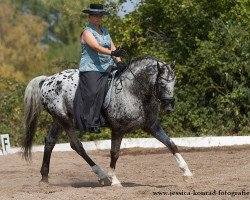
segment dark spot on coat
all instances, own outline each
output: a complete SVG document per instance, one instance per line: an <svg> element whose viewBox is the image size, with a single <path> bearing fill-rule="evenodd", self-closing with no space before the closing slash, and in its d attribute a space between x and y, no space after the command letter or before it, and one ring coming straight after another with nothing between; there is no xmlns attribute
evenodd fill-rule
<svg viewBox="0 0 250 200"><path fill-rule="evenodd" d="M53 83L53 80L51 81L46 85L49 86Z"/></svg>
<svg viewBox="0 0 250 200"><path fill-rule="evenodd" d="M62 83L61 85L62 81L57 81L55 91L55 92L58 96L61 92L62 90Z"/></svg>

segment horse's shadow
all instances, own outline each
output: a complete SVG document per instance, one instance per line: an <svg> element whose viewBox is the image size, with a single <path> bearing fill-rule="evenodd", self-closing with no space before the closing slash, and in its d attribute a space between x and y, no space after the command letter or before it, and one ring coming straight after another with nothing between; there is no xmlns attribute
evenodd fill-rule
<svg viewBox="0 0 250 200"><path fill-rule="evenodd" d="M87 181L79 181L71 183L71 186L75 188L79 188L92 187L92 188L103 187L97 182L91 181L85 182Z"/></svg>
<svg viewBox="0 0 250 200"><path fill-rule="evenodd" d="M121 184L124 188L128 188L141 187L146 187L159 188L163 188L178 187L175 185L161 185L145 184L141 184L129 182L125 182ZM93 187L91 188L104 187L97 182L91 181L88 182L84 181L77 181L79 182L75 182L71 183L71 186L75 188L78 188Z"/></svg>
<svg viewBox="0 0 250 200"><path fill-rule="evenodd" d="M121 184L123 185L121 186L129 188L130 187L148 187L159 188L163 188L176 187L176 185L161 185L147 184L142 184L127 182Z"/></svg>

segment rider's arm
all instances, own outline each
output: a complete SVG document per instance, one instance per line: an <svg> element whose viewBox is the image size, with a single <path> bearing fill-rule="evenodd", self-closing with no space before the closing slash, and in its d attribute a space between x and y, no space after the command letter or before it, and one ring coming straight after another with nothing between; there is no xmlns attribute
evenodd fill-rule
<svg viewBox="0 0 250 200"><path fill-rule="evenodd" d="M82 34L82 43L86 43L94 50L100 53L108 55L111 55L112 49L112 48L111 46L111 50L107 48L105 48L100 45L99 44L93 35L89 30L84 30Z"/></svg>

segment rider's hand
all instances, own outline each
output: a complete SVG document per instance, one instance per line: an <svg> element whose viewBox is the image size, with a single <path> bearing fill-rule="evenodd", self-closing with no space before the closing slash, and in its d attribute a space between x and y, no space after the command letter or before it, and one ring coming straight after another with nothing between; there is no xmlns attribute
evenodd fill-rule
<svg viewBox="0 0 250 200"><path fill-rule="evenodd" d="M111 52L111 56L119 57L122 56L122 50L119 46L117 49Z"/></svg>
<svg viewBox="0 0 250 200"><path fill-rule="evenodd" d="M123 62L121 61L117 63L117 69L119 72L124 70L125 68L126 70L127 65Z"/></svg>

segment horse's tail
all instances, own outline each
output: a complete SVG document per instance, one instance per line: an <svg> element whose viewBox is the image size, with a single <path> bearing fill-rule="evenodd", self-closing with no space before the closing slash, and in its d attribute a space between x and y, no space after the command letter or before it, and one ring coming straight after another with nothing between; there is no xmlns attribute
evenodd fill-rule
<svg viewBox="0 0 250 200"><path fill-rule="evenodd" d="M23 155L24 157L28 162L31 158L31 151L33 139L35 132L38 120L38 118L43 108L40 96L40 87L42 83L46 78L46 76L40 76L31 80L27 86L25 91L24 100L24 117L25 131L25 135L23 139L22 150L23 148Z"/></svg>

